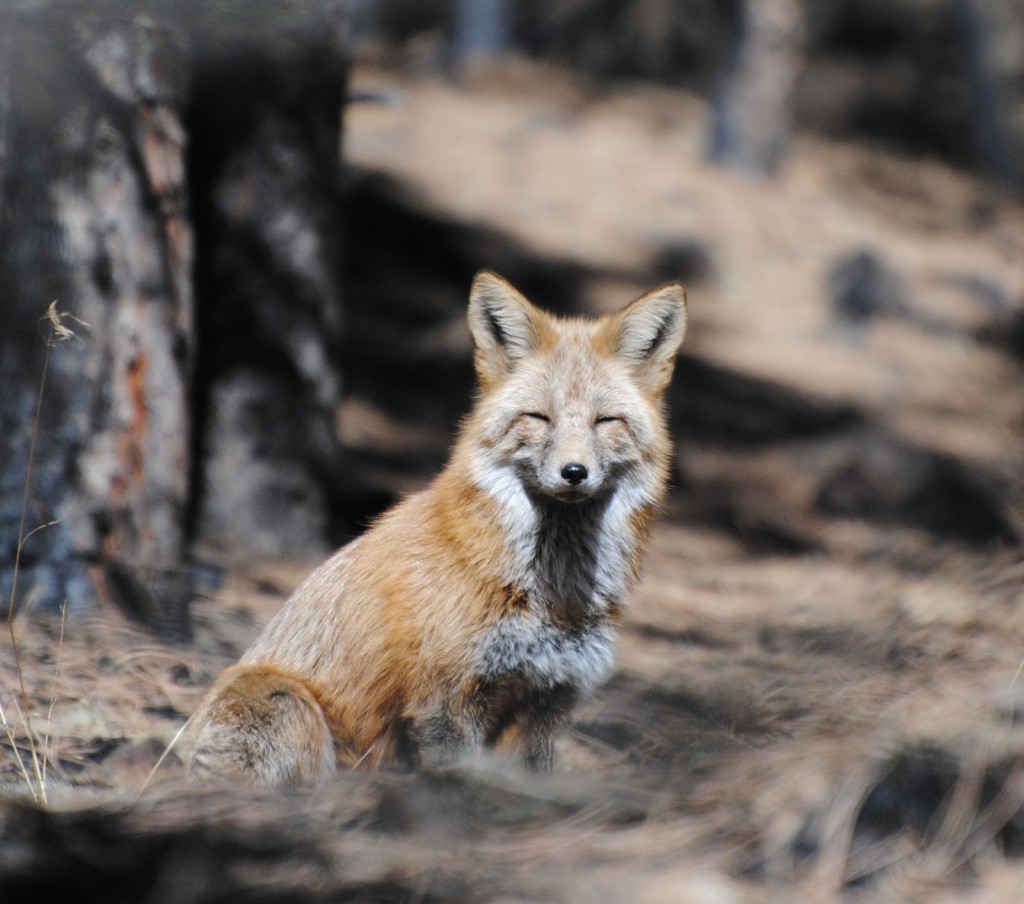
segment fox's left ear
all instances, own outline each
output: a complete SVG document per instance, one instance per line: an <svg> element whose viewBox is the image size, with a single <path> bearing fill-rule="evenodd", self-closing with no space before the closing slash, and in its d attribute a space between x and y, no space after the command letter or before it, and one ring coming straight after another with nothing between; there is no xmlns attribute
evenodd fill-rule
<svg viewBox="0 0 1024 904"><path fill-rule="evenodd" d="M612 347L617 355L631 364L643 387L652 392L662 392L670 381L677 353L686 332L687 318L685 289L676 282L657 288L634 301L613 318L610 324Z"/></svg>

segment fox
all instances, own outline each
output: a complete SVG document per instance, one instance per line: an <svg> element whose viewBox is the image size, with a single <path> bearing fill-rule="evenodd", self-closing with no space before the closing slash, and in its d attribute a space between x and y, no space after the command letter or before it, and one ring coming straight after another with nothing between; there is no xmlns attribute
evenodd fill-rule
<svg viewBox="0 0 1024 904"><path fill-rule="evenodd" d="M621 617L639 581L645 546L668 484L672 451L664 400L687 322L686 293L678 282L655 288L611 316L561 319L537 307L498 274L483 270L472 281L467 312L477 384L474 404L461 424L447 464L427 488L405 498L310 574L277 612L242 658L218 677L193 715L187 766L193 777L231 776L274 788L323 783L341 767L433 768L482 750L496 750L537 771L552 770L556 735L567 725L572 710L609 676Z"/></svg>

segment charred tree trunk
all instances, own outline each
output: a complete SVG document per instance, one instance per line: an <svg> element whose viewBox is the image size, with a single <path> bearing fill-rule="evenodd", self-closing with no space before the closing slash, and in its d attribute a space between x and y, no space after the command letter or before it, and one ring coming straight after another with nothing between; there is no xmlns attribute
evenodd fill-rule
<svg viewBox="0 0 1024 904"><path fill-rule="evenodd" d="M18 538L22 484L28 472L35 402L41 373L39 334L35 322L52 299L91 326L86 336L52 351L38 435L26 528L56 521L25 544L20 577L21 599L82 609L97 591L122 596L149 613L164 633L182 637L188 630L182 616L189 589L187 573L182 571L190 428L187 400L193 348L192 232L187 219L182 110L187 91L184 39L178 30L145 17L96 12L76 15L57 3L37 13L15 7L4 10L3 36L6 145L3 166L3 294L11 328L3 332L3 396L0 407L6 441L2 465L3 566L9 587Z"/></svg>
<svg viewBox="0 0 1024 904"><path fill-rule="evenodd" d="M341 389L340 374L342 246L341 121L346 82L340 19L331 0L302 4L300 12L283 3L244 1L244 17L203 12L195 37L195 90L187 121L192 139L188 156L199 250L196 270L200 351L195 400L199 424L195 439L194 493L190 530L204 551L319 557L339 540L347 526L337 520L345 481L335 424Z"/></svg>
<svg viewBox="0 0 1024 904"><path fill-rule="evenodd" d="M714 104L710 156L716 163L753 175L768 175L776 170L784 155L789 137L792 93L803 63L802 48L804 33L801 0L742 0L730 62L727 66L722 87Z"/></svg>
<svg viewBox="0 0 1024 904"><path fill-rule="evenodd" d="M0 352L0 581L10 599L25 479L36 435L26 530L56 521L24 542L15 602L85 610L98 598L111 597L167 637L187 638L191 551L209 528L254 551L290 551L297 544L329 542L327 516L306 517L299 530L280 516L287 504L332 482L328 461L337 450L331 428L339 381L335 356L340 296L335 260L339 221L338 140L345 72L334 0L301 5L255 0L247 4L71 2L5 4L0 14L0 295L3 307ZM45 349L37 322L53 299L91 328L52 351L38 432L32 425ZM257 483L232 446L241 432L249 449L271 448ZM255 540L251 525L270 523L289 541ZM195 261L196 233L205 245ZM281 411L259 416L272 403Z"/></svg>

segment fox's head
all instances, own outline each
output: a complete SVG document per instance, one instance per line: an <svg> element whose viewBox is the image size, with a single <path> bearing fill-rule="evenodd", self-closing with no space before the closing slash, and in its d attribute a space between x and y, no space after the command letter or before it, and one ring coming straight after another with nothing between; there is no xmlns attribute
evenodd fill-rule
<svg viewBox="0 0 1024 904"><path fill-rule="evenodd" d="M476 276L471 291L468 316L481 395L465 434L472 439L474 472L495 491L503 482L514 478L531 497L573 502L610 496L627 485L639 504L656 502L663 490L670 449L661 403L686 326L685 292L680 284L667 284L637 299L615 315L592 320L557 318L537 308L498 275L485 271Z"/></svg>

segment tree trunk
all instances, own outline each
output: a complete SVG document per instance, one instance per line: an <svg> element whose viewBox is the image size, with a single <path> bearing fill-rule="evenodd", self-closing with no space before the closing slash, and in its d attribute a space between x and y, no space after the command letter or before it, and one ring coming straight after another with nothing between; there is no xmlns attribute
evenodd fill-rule
<svg viewBox="0 0 1024 904"><path fill-rule="evenodd" d="M508 48L508 25L511 3L506 0L456 0L454 14L453 54L458 63L467 64L491 58Z"/></svg>
<svg viewBox="0 0 1024 904"><path fill-rule="evenodd" d="M1010 0L952 0L957 26L956 32L966 64L967 84L971 110L975 157L982 172L995 179L1014 186L1019 195L1024 189L1024 59L1020 51L1024 40L1024 12Z"/></svg>
<svg viewBox="0 0 1024 904"><path fill-rule="evenodd" d="M796 80L802 67L803 20L800 0L743 0L730 63L726 68L723 86L714 103L710 156L716 163L752 175L769 175L777 169L785 153L790 129L791 100Z"/></svg>
<svg viewBox="0 0 1024 904"><path fill-rule="evenodd" d="M184 45L180 31L142 16L120 16L106 11L74 16L60 3L35 13L29 8L6 8L2 27L6 80L3 247L4 298L16 328L4 334L4 385L10 389L0 404L7 444L2 453L4 563L9 587L19 532L21 492L33 439L32 411L41 376L35 320L53 299L91 327L79 339L51 350L25 528L58 521L29 539L21 560L20 599L81 609L96 590L129 599L169 636L187 634L183 603L190 586L182 568L188 477L190 421L187 403L193 349L192 232L187 219L182 108L187 89Z"/></svg>
<svg viewBox="0 0 1024 904"><path fill-rule="evenodd" d="M332 415L339 391L335 346L340 329L338 143L345 74L337 3L254 0L246 4L51 1L5 4L0 13L0 276L5 322L0 334L0 426L6 441L0 449L0 578L6 602L86 610L97 598L111 597L167 637L188 637L187 605L192 591L191 549L213 531L255 552L291 552L297 544L327 545L330 519L320 511L291 523L283 516L329 484L337 465ZM80 337L50 349L39 430L32 426L46 351L37 322L55 297L59 308L90 324L87 330L67 321ZM246 464L228 467L242 433L247 449L270 447L257 482ZM24 542L15 594L11 593L20 534L56 520ZM33 456L25 530L20 529L23 493ZM276 404L281 415L249 416ZM205 244L195 261L195 235Z"/></svg>
<svg viewBox="0 0 1024 904"><path fill-rule="evenodd" d="M346 62L340 37L342 23L332 0L304 4L300 7L262 0L255 15L252 0L244 0L244 16L224 16L221 6L202 13L195 33L195 91L187 122L192 140L189 156L199 248L197 272L199 347L196 401L198 424L192 532L203 552L319 557L338 542L347 527L338 520L345 475L334 423L341 394L342 252L341 116L346 86Z"/></svg>

